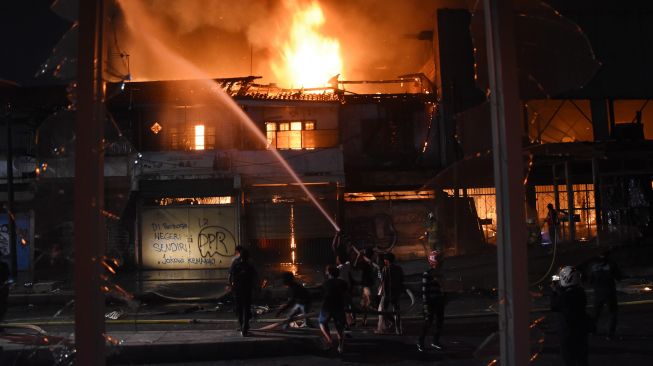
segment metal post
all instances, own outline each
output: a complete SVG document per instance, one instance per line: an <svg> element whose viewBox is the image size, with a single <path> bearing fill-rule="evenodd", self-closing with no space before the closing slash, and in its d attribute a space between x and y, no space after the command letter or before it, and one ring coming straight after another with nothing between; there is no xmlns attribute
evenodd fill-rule
<svg viewBox="0 0 653 366"><path fill-rule="evenodd" d="M614 104L614 100L612 99L608 99L608 112L609 132L611 137L614 132L614 130L616 122L615 115Z"/></svg>
<svg viewBox="0 0 653 366"><path fill-rule="evenodd" d="M82 365L105 365L105 350L104 297L100 289L102 269L100 262L105 247L104 220L101 211L104 205L103 114L103 90L102 79L103 57L102 46L103 0L79 1L78 83L77 92L78 97L76 126L74 211L75 233L74 237L75 259L74 274L75 296L75 331L76 363Z"/></svg>
<svg viewBox="0 0 653 366"><path fill-rule="evenodd" d="M497 202L497 232L499 318L501 365L521 366L529 364L529 310L527 273L526 232L525 228L522 148L523 126L520 119L522 115L518 87L514 32L513 27L514 17L513 0L484 0L489 75L493 146L494 174Z"/></svg>
<svg viewBox="0 0 653 366"><path fill-rule="evenodd" d="M600 245L600 239L602 227L602 204L601 200L600 179L599 162L597 158L592 158L592 173L593 189L595 212L596 240L596 246Z"/></svg>
<svg viewBox="0 0 653 366"><path fill-rule="evenodd" d="M554 199L554 206L557 212L560 208L559 190L558 186L557 169L557 164L553 162L552 169L553 179Z"/></svg>
<svg viewBox="0 0 653 366"><path fill-rule="evenodd" d="M573 185L571 181L570 176L569 161L565 161L565 179L567 194L567 204L568 212L567 219L569 226L569 240L574 243L575 239L575 235L576 231L575 229L574 212L575 212L574 205L574 196Z"/></svg>
<svg viewBox="0 0 653 366"><path fill-rule="evenodd" d="M554 200L554 204L556 215L559 215L560 209L560 197L558 184L557 171L557 164L553 162L552 169L553 178ZM557 225L556 223L554 230L555 234L555 238L550 238L553 244L558 244L564 235L564 223L560 223L559 220Z"/></svg>
<svg viewBox="0 0 653 366"><path fill-rule="evenodd" d="M7 182L7 207L6 207L8 222L9 245L10 259L11 277L16 280L18 271L17 266L17 242L15 221L14 202L13 171L13 147L11 121L9 114L9 107L8 105L6 122L7 142L7 151L6 172Z"/></svg>

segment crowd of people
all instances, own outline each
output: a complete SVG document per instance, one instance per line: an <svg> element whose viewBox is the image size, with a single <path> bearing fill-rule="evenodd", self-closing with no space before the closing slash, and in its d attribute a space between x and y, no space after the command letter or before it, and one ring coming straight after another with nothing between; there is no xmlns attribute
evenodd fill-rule
<svg viewBox="0 0 653 366"><path fill-rule="evenodd" d="M322 302L317 315L318 325L327 348L336 347L339 353L344 352L346 332L357 325L359 318L361 326L366 326L369 315L378 317L375 333L380 334L390 333L403 334L401 318L401 304L400 297L406 291L403 268L395 263L395 256L391 253L376 253L371 247L361 251L355 250L355 258L340 254L336 255L334 264L327 265L324 272L325 280L322 284ZM441 253L433 250L427 257L428 267L422 274L420 289L424 321L417 343L417 350L424 353L426 336L432 335L430 347L437 350L443 350L439 340L444 318L444 295L439 280L439 270L441 262ZM239 245L229 271L229 283L234 301L234 308L242 335L247 337L250 327L252 294L258 288L258 276L256 270L249 262L249 251ZM279 325L286 330L292 322L299 323L306 328L309 319L312 299L308 290L298 282L292 272L283 272L280 277L288 293L287 300L276 311L277 317L285 317ZM337 346L333 340L329 325L331 322L336 329ZM358 297L359 301L353 301Z"/></svg>
<svg viewBox="0 0 653 366"><path fill-rule="evenodd" d="M395 263L395 256L391 253L376 253L370 248L362 251L356 250L356 256L352 263L347 256L337 255L334 264L327 265L324 272L325 280L322 284L322 302L317 315L318 325L327 348L336 346L339 353L344 352L346 330L357 325L357 314L365 327L369 315L379 315L375 333L380 334L388 333L403 334L401 319L401 295L405 292L404 273L401 267ZM617 315L616 281L622 278L621 271L605 252L589 266L587 282L594 290L594 311L591 315L586 311L587 301L580 270L572 266L564 266L552 280L551 311L557 314L557 328L561 357L565 366L583 366L588 364L588 334L595 333L604 305L608 310L608 324L606 337L609 341L615 338ZM427 257L428 267L422 274L420 290L423 320L417 341L417 350L422 352L426 351L426 337L431 336L430 349L443 350L440 340L444 322L445 294L439 281L442 258L440 251L431 251ZM248 335L251 312L252 292L257 287L258 279L256 270L249 262L249 251L239 246L229 272L229 281L233 294L235 310L243 337ZM281 281L288 291L288 300L279 307L276 313L278 317L284 315L281 325L285 329L293 322L302 320L302 326L307 327L312 298L308 290L296 280L292 272L283 272ZM334 343L329 325L332 321L336 331L337 347ZM354 297L359 297L358 307L354 301Z"/></svg>

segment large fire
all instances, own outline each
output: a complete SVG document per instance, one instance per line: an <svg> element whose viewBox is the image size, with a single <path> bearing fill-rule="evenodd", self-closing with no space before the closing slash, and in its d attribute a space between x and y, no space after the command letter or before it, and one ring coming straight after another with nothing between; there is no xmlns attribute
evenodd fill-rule
<svg viewBox="0 0 653 366"><path fill-rule="evenodd" d="M280 61L271 63L271 67L278 81L289 87L298 88L304 88L328 86L331 78L342 73L342 58L340 54L340 45L337 39L330 38L320 33L320 29L325 22L324 14L318 3L314 1L307 5L300 5L295 1L289 0L284 3L288 9L293 12L292 18L287 39L279 39L277 47L280 51Z"/></svg>

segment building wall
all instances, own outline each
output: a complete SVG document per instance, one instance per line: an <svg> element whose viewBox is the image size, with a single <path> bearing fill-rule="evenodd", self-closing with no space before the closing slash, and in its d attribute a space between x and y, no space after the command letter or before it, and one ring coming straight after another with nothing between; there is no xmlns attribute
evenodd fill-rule
<svg viewBox="0 0 653 366"><path fill-rule="evenodd" d="M408 169L420 167L433 167L439 153L433 148L434 144L435 127L432 126L435 110L426 97L418 95L400 95L390 96L384 95L374 99L371 95L363 98L347 100L340 112L341 128L341 137L347 169Z"/></svg>
<svg viewBox="0 0 653 366"><path fill-rule="evenodd" d="M230 260L235 254L235 247L238 243L238 229L239 221L234 204L221 206L206 205L179 207L144 207L140 214L141 263L142 269L206 269L229 268Z"/></svg>
<svg viewBox="0 0 653 366"><path fill-rule="evenodd" d="M433 200L416 200L412 201L394 200L375 201L362 202L347 202L345 209L345 220L344 231L351 239L356 247L362 248L375 246L380 249L390 249L401 260L423 258L428 251L425 234L427 222L426 217L433 207Z"/></svg>

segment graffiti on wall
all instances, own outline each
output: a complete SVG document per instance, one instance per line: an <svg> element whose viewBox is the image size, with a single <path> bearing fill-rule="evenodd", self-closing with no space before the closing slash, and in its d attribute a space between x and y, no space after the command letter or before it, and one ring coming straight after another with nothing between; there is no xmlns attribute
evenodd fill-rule
<svg viewBox="0 0 653 366"><path fill-rule="evenodd" d="M9 255L10 251L9 240L9 226L6 224L1 224L0 227L0 256L5 256Z"/></svg>
<svg viewBox="0 0 653 366"><path fill-rule="evenodd" d="M25 215L17 215L15 223L16 233L16 242L15 246L17 254L17 262L18 270L21 271L28 270L29 268L31 257L30 251L31 247L30 220L29 216ZM7 215L0 215L0 256L8 256L10 253L9 225Z"/></svg>
<svg viewBox="0 0 653 366"><path fill-rule="evenodd" d="M143 267L153 269L192 269L225 268L229 266L231 257L235 254L236 239L234 235L236 224L234 209L231 205L211 208L165 208L147 209L142 212L141 237Z"/></svg>

